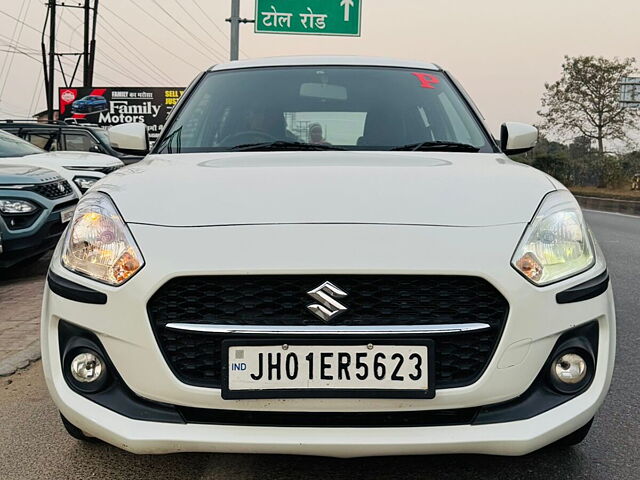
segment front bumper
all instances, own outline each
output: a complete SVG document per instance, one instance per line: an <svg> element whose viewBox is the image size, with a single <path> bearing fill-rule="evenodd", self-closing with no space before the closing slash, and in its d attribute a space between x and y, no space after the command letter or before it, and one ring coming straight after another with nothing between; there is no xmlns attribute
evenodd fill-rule
<svg viewBox="0 0 640 480"><path fill-rule="evenodd" d="M605 268L601 261L590 271L556 285L542 288L533 287L510 268L508 258L523 229L523 225L463 229L467 235L460 235L460 229L427 227L328 225L201 228L193 230L133 225L132 230L147 262L142 271L121 288L107 287L67 272L59 265L59 251L54 256L51 268L55 274L108 295L107 305L93 305L71 301L46 289L42 325L43 364L50 393L64 416L84 431L127 450L142 453L190 451L309 454L345 457L379 455L440 453L475 453L517 455L531 452L580 428L593 417L606 395L611 378L615 346L615 318L611 289L594 298L559 306L554 295L591 278ZM146 312L147 301L171 276L252 273L328 273L453 274L483 276L510 301L510 312L500 343L481 379L470 386L439 390L434 399L324 399L222 400L219 390L180 383L168 367L153 336ZM387 412L474 408L509 401L522 395L534 381L562 333L578 325L597 321L599 333L596 375L587 391L563 404L529 419L502 423L390 428L372 427L361 428L277 427L185 423L181 424L134 420L95 403L71 390L62 376L58 330L60 318L94 333L106 350L122 380L137 397L180 407L265 412ZM211 244L226 255L215 256L204 268L200 257L193 252L211 252ZM167 256L167 246L181 245L189 238L189 250ZM470 237L480 251L468 251ZM163 245L153 240L162 237Z"/></svg>
<svg viewBox="0 0 640 480"><path fill-rule="evenodd" d="M41 217L29 229L27 234L20 232L11 236L7 235L2 241L2 247L0 250L0 268L8 268L14 266L20 262L39 255L53 248L58 241L66 227L61 221L61 213L57 211L49 215L44 221ZM42 213L42 217L45 217L49 212L48 210Z"/></svg>

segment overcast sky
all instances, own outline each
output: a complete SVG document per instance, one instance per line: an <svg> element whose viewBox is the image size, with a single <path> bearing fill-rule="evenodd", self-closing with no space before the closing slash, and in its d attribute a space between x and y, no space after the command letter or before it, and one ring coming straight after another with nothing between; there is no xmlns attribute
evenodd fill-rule
<svg viewBox="0 0 640 480"><path fill-rule="evenodd" d="M461 82L475 100L493 130L503 121L535 122L545 81L554 81L559 75L564 55L600 55L608 57L640 56L640 0L538 0L534 2L507 0L363 0L362 36L358 38L264 35L254 34L252 25L241 26L241 58L296 54L347 54L389 56L434 62L450 70ZM223 20L229 16L230 0L101 0L98 24L98 49L95 85L145 86L186 86L198 71L228 58L228 24ZM46 11L43 0L0 0L0 117L28 115L45 108L40 60L40 34ZM82 48L81 9L59 8L59 51ZM254 0L241 0L243 16L254 18ZM12 38L23 52L31 56L7 53ZM26 25L18 23L7 15L23 19ZM65 70L73 70L69 56ZM79 0L66 0L66 4L77 4Z"/></svg>

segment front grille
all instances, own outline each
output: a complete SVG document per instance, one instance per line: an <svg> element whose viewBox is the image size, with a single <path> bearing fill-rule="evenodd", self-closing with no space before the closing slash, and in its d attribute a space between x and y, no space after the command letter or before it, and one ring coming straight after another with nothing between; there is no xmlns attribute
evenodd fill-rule
<svg viewBox="0 0 640 480"><path fill-rule="evenodd" d="M491 284L481 278L458 276L389 275L261 275L257 276L226 276L180 277L170 280L153 295L148 304L148 314L161 350L174 374L186 384L220 388L222 354L220 345L225 336L170 330L164 327L169 323L187 323L245 325L327 325L305 308L314 301L305 293L329 280L348 294L342 301L349 310L329 322L334 325L368 326L373 325L423 325L484 322L491 327L485 331L432 336L436 354L436 388L449 388L468 385L477 380L488 364L502 332L508 313L508 302Z"/></svg>
<svg viewBox="0 0 640 480"><path fill-rule="evenodd" d="M27 189L34 192L49 199L58 199L72 194L73 192L68 182L64 180L59 180L61 181L57 181L46 183L31 186Z"/></svg>

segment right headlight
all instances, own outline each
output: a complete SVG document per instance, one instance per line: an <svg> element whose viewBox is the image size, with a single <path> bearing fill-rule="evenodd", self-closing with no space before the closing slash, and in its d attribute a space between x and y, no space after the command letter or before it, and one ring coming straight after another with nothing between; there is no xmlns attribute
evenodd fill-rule
<svg viewBox="0 0 640 480"><path fill-rule="evenodd" d="M78 187L82 194L86 192L96 183L101 179L95 177L79 176L75 176L73 179L74 182Z"/></svg>
<svg viewBox="0 0 640 480"><path fill-rule="evenodd" d="M75 211L73 219L68 229L62 251L62 265L72 271L104 283L116 286L120 285L137 273L144 264L144 259L130 231L108 195L98 192L90 192L81 199Z"/></svg>
<svg viewBox="0 0 640 480"><path fill-rule="evenodd" d="M567 191L556 191L547 195L526 230L512 258L513 267L535 285L542 286L562 280L581 273L595 264L595 256L592 241L581 210L574 197Z"/></svg>

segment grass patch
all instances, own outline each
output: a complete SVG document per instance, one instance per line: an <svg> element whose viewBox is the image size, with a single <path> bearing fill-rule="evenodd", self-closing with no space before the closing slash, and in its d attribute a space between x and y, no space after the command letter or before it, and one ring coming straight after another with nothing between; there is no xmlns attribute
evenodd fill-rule
<svg viewBox="0 0 640 480"><path fill-rule="evenodd" d="M625 200L635 200L640 201L640 191L637 190L633 191L628 188L624 189L611 189L592 187L571 187L570 190L573 194L583 196L595 197L616 199Z"/></svg>

